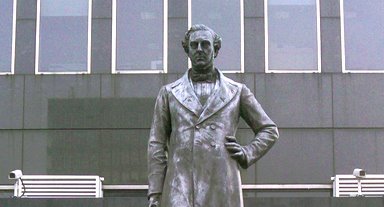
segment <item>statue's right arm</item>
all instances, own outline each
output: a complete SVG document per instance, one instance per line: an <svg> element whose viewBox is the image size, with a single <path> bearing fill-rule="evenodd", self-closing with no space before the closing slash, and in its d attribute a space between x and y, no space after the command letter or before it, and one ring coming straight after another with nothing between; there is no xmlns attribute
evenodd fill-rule
<svg viewBox="0 0 384 207"><path fill-rule="evenodd" d="M148 198L150 199L154 197L159 198L162 192L167 166L167 142L169 138L171 131L171 123L169 105L168 98L168 94L164 86L159 92L156 101L151 129L148 144L148 182L149 186L148 193Z"/></svg>

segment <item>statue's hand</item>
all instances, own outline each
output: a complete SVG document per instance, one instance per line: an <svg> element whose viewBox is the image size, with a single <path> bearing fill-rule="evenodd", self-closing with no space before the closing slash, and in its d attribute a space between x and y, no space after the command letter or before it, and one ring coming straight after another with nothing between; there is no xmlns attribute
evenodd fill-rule
<svg viewBox="0 0 384 207"><path fill-rule="evenodd" d="M147 206L152 207L159 207L160 205L160 194L154 194L150 196L149 199L149 205Z"/></svg>
<svg viewBox="0 0 384 207"><path fill-rule="evenodd" d="M225 137L227 141L225 144L225 146L229 153L232 158L238 161L241 165L245 163L246 163L246 156L244 152L243 147L239 144L237 142L236 137L232 136L227 136Z"/></svg>

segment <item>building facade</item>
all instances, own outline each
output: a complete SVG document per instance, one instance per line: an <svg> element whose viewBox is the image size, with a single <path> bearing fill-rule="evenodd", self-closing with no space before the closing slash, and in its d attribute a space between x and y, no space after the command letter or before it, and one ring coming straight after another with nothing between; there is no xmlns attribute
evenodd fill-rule
<svg viewBox="0 0 384 207"><path fill-rule="evenodd" d="M242 175L244 184L277 184L306 183L329 184L334 174L351 174L354 168L364 168L369 173L384 173L384 167L384 73L384 26L384 1L332 0L210 0L155 0L136 1L129 0L0 0L0 186L13 184L6 178L11 170L20 169L26 174L95 174L106 177L104 184L118 185L147 184L147 143L155 99L161 86L176 80L184 74L189 64L180 42L191 24L204 23L223 36L223 45L217 58L217 65L227 76L248 86L266 111L279 127L280 139L270 152ZM244 196L330 196L330 192L256 192ZM237 135L243 144L253 137L252 131L241 121ZM8 197L11 192L0 192L0 197ZM105 196L117 195L112 191Z"/></svg>

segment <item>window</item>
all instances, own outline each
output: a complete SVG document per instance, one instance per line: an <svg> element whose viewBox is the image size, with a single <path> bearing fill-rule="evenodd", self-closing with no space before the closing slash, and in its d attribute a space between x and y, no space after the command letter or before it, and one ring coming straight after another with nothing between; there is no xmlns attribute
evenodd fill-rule
<svg viewBox="0 0 384 207"><path fill-rule="evenodd" d="M291 1L281 0L266 0L265 5L265 21L266 61L266 72L277 72L290 73L294 72L298 73L313 72L321 72L320 26L319 22L320 18L319 5L319 0L295 0Z"/></svg>
<svg viewBox="0 0 384 207"><path fill-rule="evenodd" d="M167 73L167 18L168 14L167 9L167 0L117 0L113 0L113 24L112 47L112 73Z"/></svg>
<svg viewBox="0 0 384 207"><path fill-rule="evenodd" d="M343 72L363 72L367 73L384 72L384 60L383 56L384 52L384 1L380 0L360 1L362 0L351 0L345 1L341 0L341 12L342 50Z"/></svg>
<svg viewBox="0 0 384 207"><path fill-rule="evenodd" d="M215 61L215 65L224 72L244 72L244 29L243 0L212 0L208 1L204 0L188 0L189 12L189 19L188 23L189 28L194 24L203 24L214 30L223 39L222 46Z"/></svg>
<svg viewBox="0 0 384 207"><path fill-rule="evenodd" d="M16 0L1 0L0 3L0 74L13 74L14 68L15 39L16 21Z"/></svg>
<svg viewBox="0 0 384 207"><path fill-rule="evenodd" d="M37 0L37 25L36 48L36 74L63 74L90 73L91 33L91 4L92 0Z"/></svg>

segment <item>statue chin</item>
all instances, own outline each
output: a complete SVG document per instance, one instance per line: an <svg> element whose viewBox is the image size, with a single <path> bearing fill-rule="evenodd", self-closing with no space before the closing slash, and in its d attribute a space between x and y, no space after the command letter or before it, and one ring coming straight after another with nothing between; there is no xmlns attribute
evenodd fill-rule
<svg viewBox="0 0 384 207"><path fill-rule="evenodd" d="M204 64L205 65L201 65L197 64L198 65L193 65L192 68L192 70L198 73L208 73L214 70L214 67L210 67Z"/></svg>

